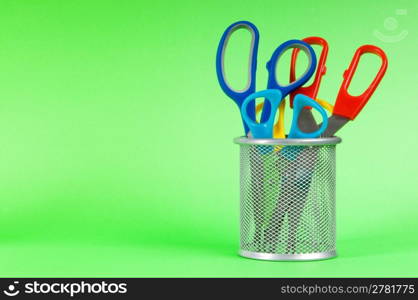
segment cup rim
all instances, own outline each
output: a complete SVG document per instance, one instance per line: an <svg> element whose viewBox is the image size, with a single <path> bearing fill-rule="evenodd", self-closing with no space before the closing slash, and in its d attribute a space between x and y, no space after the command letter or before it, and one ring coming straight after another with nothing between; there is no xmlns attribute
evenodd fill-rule
<svg viewBox="0 0 418 300"><path fill-rule="evenodd" d="M237 137L233 140L235 144L244 145L290 145L304 146L323 145L335 145L341 143L342 139L336 136L330 137L313 138L303 139L257 139L249 138L245 136L240 136L242 137Z"/></svg>

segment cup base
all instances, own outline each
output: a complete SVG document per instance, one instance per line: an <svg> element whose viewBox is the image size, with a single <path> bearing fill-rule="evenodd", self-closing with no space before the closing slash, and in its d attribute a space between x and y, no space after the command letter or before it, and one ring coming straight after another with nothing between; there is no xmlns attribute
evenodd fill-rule
<svg viewBox="0 0 418 300"><path fill-rule="evenodd" d="M307 261L320 260L329 259L337 256L336 251L324 252L313 253L299 254L281 254L267 253L253 252L244 250L240 250L239 255L243 257L260 260L281 261Z"/></svg>

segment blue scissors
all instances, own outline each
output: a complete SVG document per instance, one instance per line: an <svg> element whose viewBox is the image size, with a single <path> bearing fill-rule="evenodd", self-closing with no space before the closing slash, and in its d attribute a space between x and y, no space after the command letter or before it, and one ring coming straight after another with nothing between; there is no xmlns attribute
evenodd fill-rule
<svg viewBox="0 0 418 300"><path fill-rule="evenodd" d="M223 34L217 49L216 66L218 80L222 89L237 105L241 111L244 100L255 92L255 84L259 38L259 32L255 25L247 21L240 21L230 25ZM298 40L289 40L278 47L274 52L266 67L269 73L268 80L267 89L275 89L280 91L282 99L289 94L308 81L315 71L316 67L316 58L315 53L311 46L305 42ZM239 29L246 29L251 33L252 37L250 51L248 75L248 79L246 87L241 90L234 89L226 80L224 64L224 55L229 40L232 34ZM297 48L306 53L309 63L305 72L299 78L287 85L280 85L276 79L276 66L281 56L284 52L291 48ZM261 115L261 122L266 122L271 114L271 104L267 100ZM250 119L255 120L255 102L253 98L248 105L251 105L245 109L245 113ZM242 114L243 123L246 135L248 135L250 129L247 125Z"/></svg>

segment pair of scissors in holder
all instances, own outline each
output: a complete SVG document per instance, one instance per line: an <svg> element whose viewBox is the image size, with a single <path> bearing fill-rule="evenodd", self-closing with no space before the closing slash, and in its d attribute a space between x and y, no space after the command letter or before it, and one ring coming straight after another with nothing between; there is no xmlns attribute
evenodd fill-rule
<svg viewBox="0 0 418 300"><path fill-rule="evenodd" d="M275 251L275 246L280 234L280 229L286 213L289 213L289 224L288 242L286 250L289 253L294 252L296 234L302 211L304 206L304 202L300 205L296 205L296 199L289 199L289 194L304 200L306 191L301 187L310 185L313 169L304 167L300 162L312 153L302 148L288 148L284 147L281 152L289 150L285 156L290 159L282 176L279 195L277 205L273 212L271 220L265 229L263 234L264 238L263 243L264 247L268 247L268 252ZM289 133L288 137L292 138L305 137L318 137L326 128L323 123L319 129L310 108L314 107L321 113L323 120L328 119L325 112L314 99L316 99L322 77L326 72L326 68L325 64L328 53L328 43L323 39L319 37L309 37L302 40L311 45L320 45L322 49L312 84L308 86L301 86L290 93L290 105L294 111L292 123L292 128ZM300 49L294 49L292 54L290 70L290 82L296 81L296 59ZM269 236L269 232L276 232L274 236ZM297 128L296 137L294 134L293 128ZM303 132L302 136L297 133Z"/></svg>
<svg viewBox="0 0 418 300"><path fill-rule="evenodd" d="M336 102L329 120L327 129L321 136L328 137L332 136L350 120L354 119L365 105L377 87L385 73L387 68L387 58L383 50L375 46L370 45L366 45L358 48L355 53L349 67L344 73L344 79L339 91ZM306 172L300 172L298 160L303 161L303 154L301 154L294 164L290 164L286 171L287 174L312 174L299 178L294 178L291 180L299 183L294 186L290 187L283 183L277 206L272 216L272 220L279 220L278 224L272 222L267 227L266 232L272 231L275 226L275 233L280 232L285 213L290 213L293 219L289 228L288 244L286 249L287 253L294 253L297 247L296 240L297 229L308 192L307 186L311 184L313 168L315 164L311 165L312 170L303 170ZM380 57L382 61L381 66L376 76L364 93L358 96L350 96L347 91L361 56L366 53L371 53ZM296 207L291 202L287 203L284 202L284 196L291 191L297 191L299 200L302 204ZM315 98L319 82L316 78L312 86L305 89L301 88L294 93L300 92ZM270 252L274 250L278 235L265 242L271 247ZM294 73L295 62L297 51L294 51L292 58L292 62L291 79ZM316 75L317 77L321 64L325 68L326 55L324 60L320 59ZM317 156L311 156L311 159L317 160ZM311 130L317 123L312 123ZM324 46L323 51L327 50ZM326 72L324 68L323 74Z"/></svg>
<svg viewBox="0 0 418 300"><path fill-rule="evenodd" d="M307 167L302 162L310 156L315 162L317 157L316 147L311 149L293 149L291 153L295 154L296 158L287 165L282 176L278 200L270 221L265 230L263 242L270 252L274 252L286 214L288 215L288 220L289 224L287 240L286 253L294 253L296 249L296 235L302 213L304 208L308 190L306 187L310 186L314 169L314 163ZM301 131L314 132L318 130L318 126L311 111L313 105L307 106L301 106L298 102L298 98L302 96L307 97L317 105L316 99L322 78L326 72L326 61L328 53L328 44L325 39L318 37L309 37L302 40L311 45L318 45L322 48L313 81L309 86L301 86L290 94L290 105L293 109L295 114L300 114L296 121ZM296 63L299 51L298 49L294 49L292 53L290 71L290 81L294 81L296 77ZM275 232L275 235L269 236L268 232ZM295 199L289 198L292 194ZM313 137L318 137L318 134Z"/></svg>
<svg viewBox="0 0 418 300"><path fill-rule="evenodd" d="M270 251L275 251L277 241L280 235L282 224L287 213L289 223L287 241L286 253L294 253L296 249L296 235L302 213L304 208L307 195L312 178L318 149L314 147L306 149L293 149L292 153L294 154L295 159L288 164L283 173L288 175L283 175L280 186L280 191L277 203L272 215L270 223L266 227L264 236L265 238L264 242ZM298 102L298 98L303 95L315 103L318 101L317 96L322 78L326 72L326 61L328 53L328 44L325 39L318 37L307 37L302 40L309 44L321 46L322 50L319 58L313 82L308 86L301 86L290 94L290 105L299 116L297 123L301 131L314 132L318 130L318 126L314 118L311 110L312 106L301 106ZM298 49L294 49L292 53L290 71L290 81L294 81L296 77L296 63L299 51ZM307 166L303 163L309 157L313 163ZM276 235L269 237L268 232L276 232Z"/></svg>

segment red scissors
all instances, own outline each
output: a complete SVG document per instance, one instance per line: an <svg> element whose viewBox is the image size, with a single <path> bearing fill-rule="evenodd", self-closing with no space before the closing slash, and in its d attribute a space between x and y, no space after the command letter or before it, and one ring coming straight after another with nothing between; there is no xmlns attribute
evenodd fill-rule
<svg viewBox="0 0 418 300"><path fill-rule="evenodd" d="M370 45L363 45L357 49L349 66L343 75L344 78L337 96L333 110L332 115L328 120L328 127L322 136L327 137L332 136L346 124L349 120L354 120L366 104L376 89L386 72L388 63L386 54L383 50L376 46ZM374 79L366 90L360 96L353 96L348 93L348 89L362 55L367 53L373 54L380 57L382 62L379 70ZM291 106L293 98L296 94L300 93L315 99L317 95L322 76L326 73L326 68L325 64L328 52L328 44L324 39L317 37L310 37L303 40L309 44L318 45L322 46L322 52L318 63L314 81L309 87L301 87L294 91L290 96ZM300 117L299 122L304 124L304 126L299 125L300 129L310 131L316 130L318 127L310 111L310 108L306 107ZM296 61L298 53L297 49L294 49L292 55L290 77L290 81L294 80L295 76Z"/></svg>

